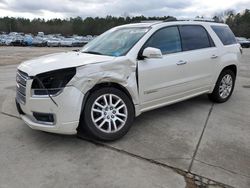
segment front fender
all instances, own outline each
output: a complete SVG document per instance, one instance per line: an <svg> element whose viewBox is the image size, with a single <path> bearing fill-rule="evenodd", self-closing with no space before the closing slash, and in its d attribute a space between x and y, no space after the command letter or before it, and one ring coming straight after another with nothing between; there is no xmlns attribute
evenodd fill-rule
<svg viewBox="0 0 250 188"><path fill-rule="evenodd" d="M126 88L130 95L134 104L135 105L139 104L139 100L137 83L136 78L136 64L129 60L125 58L121 59L123 60L113 62L109 62L93 64L80 67L77 68L77 72L74 78L73 78L69 84L73 85L80 90L81 90L81 92L85 94L95 86L95 85L103 83L109 83L109 82L118 84Z"/></svg>

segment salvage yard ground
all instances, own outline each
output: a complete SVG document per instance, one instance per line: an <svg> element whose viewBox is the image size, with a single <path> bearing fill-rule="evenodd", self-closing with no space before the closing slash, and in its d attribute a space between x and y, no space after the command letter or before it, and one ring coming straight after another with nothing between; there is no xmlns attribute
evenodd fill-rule
<svg viewBox="0 0 250 188"><path fill-rule="evenodd" d="M15 77L16 67L21 61L42 55L57 52L72 50L71 48L36 48L14 47L0 47L0 174L0 187L100 187L105 188L118 187L153 188L151 187L188 188L195 187L194 182L198 185L202 185L209 187L229 187L250 188L250 49L244 49L243 59L240 66L240 71L234 94L228 102L223 104L214 104L209 101L206 96L202 96L143 114L136 119L132 128L128 134L120 140L115 142L102 143L80 138L73 136L56 135L33 130L24 124L19 118L14 105L15 89Z"/></svg>

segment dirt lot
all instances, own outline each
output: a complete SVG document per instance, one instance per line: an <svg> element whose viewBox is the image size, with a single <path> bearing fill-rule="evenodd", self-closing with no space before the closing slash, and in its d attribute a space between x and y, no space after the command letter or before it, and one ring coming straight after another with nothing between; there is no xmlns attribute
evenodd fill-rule
<svg viewBox="0 0 250 188"><path fill-rule="evenodd" d="M45 55L50 53L54 53L66 51L69 51L78 48L66 48L62 47L58 48L42 47L1 47L0 45L0 65L8 65L17 64L23 61L27 60L31 58L40 56Z"/></svg>
<svg viewBox="0 0 250 188"><path fill-rule="evenodd" d="M33 130L23 123L19 118L14 105L15 91L15 75L17 64L26 59L50 53L73 50L69 48L33 48L11 47L0 47L0 86L0 179L0 187L58 187L150 187L191 188L196 186L213 188L218 187L230 187L249 188L250 182L250 73L250 49L245 49L234 94L228 102L221 104L212 104L205 95L176 104L145 113L138 117L129 133L121 140L109 143L102 143L78 139L74 136L67 136L51 134Z"/></svg>

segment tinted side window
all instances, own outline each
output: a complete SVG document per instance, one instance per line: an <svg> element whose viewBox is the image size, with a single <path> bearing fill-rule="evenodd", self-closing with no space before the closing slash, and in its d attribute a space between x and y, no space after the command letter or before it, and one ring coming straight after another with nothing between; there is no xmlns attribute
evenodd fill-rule
<svg viewBox="0 0 250 188"><path fill-rule="evenodd" d="M144 48L148 47L152 47L160 49L162 52L162 54L172 53L181 51L181 43L178 28L176 27L167 27L162 29L161 29L154 33L144 46Z"/></svg>
<svg viewBox="0 0 250 188"><path fill-rule="evenodd" d="M202 26L184 25L179 27L180 32L182 41L182 45L183 51L185 51L199 49L211 47L209 37L206 30Z"/></svg>
<svg viewBox="0 0 250 188"><path fill-rule="evenodd" d="M236 44L236 40L234 35L230 28L227 26L211 26L211 27L217 35L221 41L224 45Z"/></svg>

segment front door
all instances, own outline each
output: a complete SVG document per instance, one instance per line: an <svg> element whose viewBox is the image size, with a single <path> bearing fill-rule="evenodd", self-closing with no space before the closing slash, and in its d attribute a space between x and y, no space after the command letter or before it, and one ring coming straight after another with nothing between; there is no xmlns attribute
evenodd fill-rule
<svg viewBox="0 0 250 188"><path fill-rule="evenodd" d="M147 47L152 47L160 49L163 55L162 58L146 58L142 60L138 60L138 68L139 92L141 101L141 105L143 109L152 108L156 107L165 103L176 99L180 97L180 94L184 93L187 89L186 84L186 76L185 72L186 60L182 58L182 53L181 42L179 32L177 26L170 26L159 30L153 34L143 47L144 50Z"/></svg>

